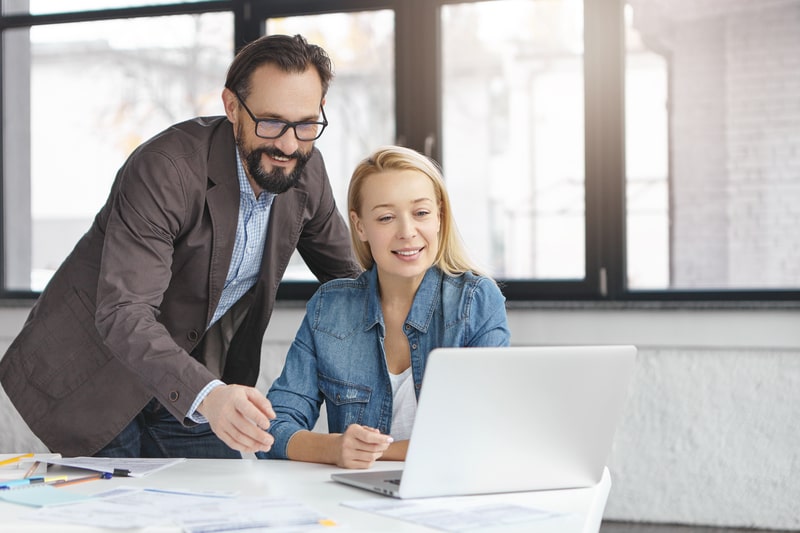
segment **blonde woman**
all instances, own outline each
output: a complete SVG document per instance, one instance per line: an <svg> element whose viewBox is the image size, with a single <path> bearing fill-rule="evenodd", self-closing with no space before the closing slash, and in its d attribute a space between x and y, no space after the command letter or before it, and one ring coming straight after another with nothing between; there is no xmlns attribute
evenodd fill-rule
<svg viewBox="0 0 800 533"><path fill-rule="evenodd" d="M365 272L356 279L338 279L322 285L307 305L306 316L289 351L283 371L267 395L277 415L268 428L275 440L270 452L257 454L262 458L280 458L333 464L348 468L368 468L378 459L404 460L429 351L441 346L504 346L510 344L504 298L493 280L479 273L467 257L453 219L449 200L439 168L424 156L410 149L391 146L380 149L356 166L347 195L351 237L355 252ZM323 402L326 406L330 434L312 432Z"/></svg>

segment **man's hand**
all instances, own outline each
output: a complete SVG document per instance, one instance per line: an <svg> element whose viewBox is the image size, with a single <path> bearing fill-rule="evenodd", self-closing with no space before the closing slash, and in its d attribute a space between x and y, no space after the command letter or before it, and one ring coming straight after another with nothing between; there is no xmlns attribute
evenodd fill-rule
<svg viewBox="0 0 800 533"><path fill-rule="evenodd" d="M196 410L206 418L215 434L232 449L247 453L264 452L269 451L274 441L273 437L266 432L272 419L276 416L269 401L256 388L239 385L224 385L213 388Z"/></svg>

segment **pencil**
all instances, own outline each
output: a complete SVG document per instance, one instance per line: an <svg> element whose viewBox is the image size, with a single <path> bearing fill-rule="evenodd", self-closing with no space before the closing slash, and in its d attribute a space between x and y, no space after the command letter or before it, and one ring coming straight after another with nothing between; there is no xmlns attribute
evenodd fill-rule
<svg viewBox="0 0 800 533"><path fill-rule="evenodd" d="M36 471L41 463L39 462L41 461L34 461L32 465L28 470L24 476L24 478L30 478Z"/></svg>
<svg viewBox="0 0 800 533"><path fill-rule="evenodd" d="M2 466L12 464L20 461L23 459L27 458L31 458L35 455L32 453L27 453L29 454L25 454L18 456L14 457L3 460L0 461L0 466Z"/></svg>
<svg viewBox="0 0 800 533"><path fill-rule="evenodd" d="M113 476L109 473L99 473L91 475L73 479L64 481L57 481L50 483L53 487L60 488L71 485L86 482L102 479L109 479Z"/></svg>

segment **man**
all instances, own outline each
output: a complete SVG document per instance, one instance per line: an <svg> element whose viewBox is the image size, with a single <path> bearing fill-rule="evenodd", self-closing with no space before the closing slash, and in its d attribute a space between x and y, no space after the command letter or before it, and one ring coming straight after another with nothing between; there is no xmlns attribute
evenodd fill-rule
<svg viewBox="0 0 800 533"><path fill-rule="evenodd" d="M320 47L308 44L301 36L267 36L244 46L231 64L222 96L226 117L198 118L169 128L135 150L118 173L105 206L42 293L20 333L0 362L0 382L29 427L53 451L68 456L84 455L158 457L241 457L240 452L268 451L273 439L265 430L274 414L265 396L253 387L258 377L261 343L273 308L277 287L293 251L297 248L311 270L321 281L360 273L352 254L347 226L337 210L322 158L313 145L327 124L323 107L332 72L329 58Z"/></svg>

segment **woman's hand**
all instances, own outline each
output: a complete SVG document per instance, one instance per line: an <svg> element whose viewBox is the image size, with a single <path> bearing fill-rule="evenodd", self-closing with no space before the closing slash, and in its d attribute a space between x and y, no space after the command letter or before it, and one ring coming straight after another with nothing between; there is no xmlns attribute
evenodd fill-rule
<svg viewBox="0 0 800 533"><path fill-rule="evenodd" d="M381 434L377 429L355 424L350 424L344 433L339 435L338 444L338 454L335 464L343 468L362 469L368 468L383 455L393 441L392 436Z"/></svg>

